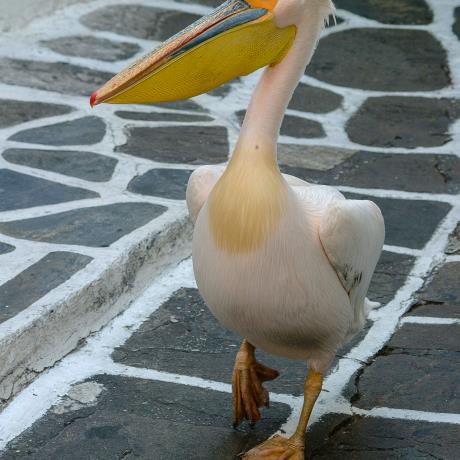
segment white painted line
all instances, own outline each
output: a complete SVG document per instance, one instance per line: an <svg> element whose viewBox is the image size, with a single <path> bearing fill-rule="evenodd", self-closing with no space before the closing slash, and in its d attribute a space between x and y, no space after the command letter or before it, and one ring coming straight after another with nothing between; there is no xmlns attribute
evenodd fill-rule
<svg viewBox="0 0 460 460"><path fill-rule="evenodd" d="M383 407L379 407L368 410L363 409L352 406L353 413L357 415L390 419L399 419L411 421L421 421L433 423L439 423L460 424L460 414L454 413L429 412L404 409L399 409Z"/></svg>
<svg viewBox="0 0 460 460"><path fill-rule="evenodd" d="M110 374L142 379L179 384L226 393L231 394L232 390L231 384L209 380L197 377L171 373L150 369L127 366L120 364L114 363L106 369ZM291 407L302 402L303 398L287 394L281 394L270 392L270 401L286 404ZM229 368L229 375L233 371Z"/></svg>
<svg viewBox="0 0 460 460"><path fill-rule="evenodd" d="M456 324L460 325L460 319L456 318L429 317L419 316L406 316L400 319L400 324L414 324L437 325L452 325Z"/></svg>
<svg viewBox="0 0 460 460"><path fill-rule="evenodd" d="M398 254L409 255L414 257L418 257L423 255L423 251L418 249L409 248L398 246L385 244L383 250L389 252L395 253Z"/></svg>

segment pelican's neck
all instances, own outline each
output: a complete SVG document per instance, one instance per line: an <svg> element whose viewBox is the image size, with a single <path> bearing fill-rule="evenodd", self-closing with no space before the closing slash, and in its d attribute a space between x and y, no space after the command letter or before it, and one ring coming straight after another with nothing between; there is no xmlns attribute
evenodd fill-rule
<svg viewBox="0 0 460 460"><path fill-rule="evenodd" d="M256 88L250 103L241 131L239 140L231 162L254 160L261 156L271 156L276 165L277 141L285 112L299 81L311 59L324 25L324 21L331 9L324 9L324 0L314 0L310 0L312 8L304 7L303 15L297 23L297 34L291 48L280 64L266 68ZM326 5L330 5L328 0Z"/></svg>

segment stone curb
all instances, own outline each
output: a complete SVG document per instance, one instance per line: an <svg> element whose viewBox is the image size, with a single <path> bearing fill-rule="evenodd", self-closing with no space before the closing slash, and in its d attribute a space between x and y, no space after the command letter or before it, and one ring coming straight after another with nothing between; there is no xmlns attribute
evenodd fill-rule
<svg viewBox="0 0 460 460"><path fill-rule="evenodd" d="M105 325L113 318L128 308L133 299L137 297L154 278L164 270L190 255L192 226L184 208L171 215L167 221L153 227L144 238L123 249L112 262L99 270L95 269L96 274L77 287L69 288L69 281L56 289L58 294L55 301L47 302L45 297L32 306L35 310L38 306L38 313L29 318L23 319L29 312L25 310L13 320L0 325L0 409L38 375L53 365L84 342L85 338ZM89 267L98 262L93 260Z"/></svg>

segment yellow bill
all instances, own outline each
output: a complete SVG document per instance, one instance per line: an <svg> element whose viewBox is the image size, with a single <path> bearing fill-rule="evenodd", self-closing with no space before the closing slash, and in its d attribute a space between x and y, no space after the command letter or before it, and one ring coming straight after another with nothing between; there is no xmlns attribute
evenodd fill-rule
<svg viewBox="0 0 460 460"><path fill-rule="evenodd" d="M249 74L262 67L275 64L281 61L291 46L296 34L296 26L278 28L272 12L278 0L228 0L213 12L194 23L168 40L159 47L114 77L91 96L91 106L103 103L124 104L133 103L137 104L171 102L186 99L208 92L237 77Z"/></svg>

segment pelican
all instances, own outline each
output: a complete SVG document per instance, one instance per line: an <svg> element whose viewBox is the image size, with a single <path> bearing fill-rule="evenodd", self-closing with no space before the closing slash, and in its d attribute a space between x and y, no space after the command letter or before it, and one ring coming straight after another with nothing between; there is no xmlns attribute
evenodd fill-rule
<svg viewBox="0 0 460 460"><path fill-rule="evenodd" d="M278 372L258 362L255 353L257 347L280 357L307 361L309 370L304 383L304 404L296 432L290 437L275 436L244 454L243 459L303 459L307 426L314 405L322 389L323 379L337 350L362 328L369 310L373 305L366 297L370 282L382 249L385 231L382 213L372 201L348 200L334 188L312 184L280 172L277 161L277 141L284 114L294 91L312 56L324 25L334 8L330 0L228 0L214 11L193 24L116 76L91 96L91 106L101 103L160 103L185 99L210 91L235 78L265 67L252 98L233 154L227 166L203 166L195 170L189 180L186 197L190 215L195 224L192 251L194 272L200 293L213 314L226 327L244 338L236 359L232 381L235 427L245 419L254 425L261 417L259 408L268 405L269 395L262 383L278 377Z"/></svg>

